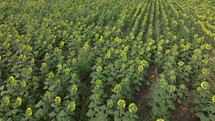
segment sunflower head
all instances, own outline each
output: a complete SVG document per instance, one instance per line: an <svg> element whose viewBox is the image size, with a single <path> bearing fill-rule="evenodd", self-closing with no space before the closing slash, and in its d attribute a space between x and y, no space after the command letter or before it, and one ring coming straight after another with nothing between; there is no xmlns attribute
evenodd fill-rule
<svg viewBox="0 0 215 121"><path fill-rule="evenodd" d="M155 121L164 121L164 119L160 118L159 118Z"/></svg>
<svg viewBox="0 0 215 121"><path fill-rule="evenodd" d="M120 84L116 84L114 87L114 91L117 93L119 93L121 91L122 87Z"/></svg>
<svg viewBox="0 0 215 121"><path fill-rule="evenodd" d="M127 105L126 104L124 100L119 100L118 102L118 106L119 108L123 108Z"/></svg>
<svg viewBox="0 0 215 121"><path fill-rule="evenodd" d="M212 102L215 103L215 95L213 95L212 98Z"/></svg>
<svg viewBox="0 0 215 121"><path fill-rule="evenodd" d="M26 113L28 116L32 116L32 108L28 107L30 108L27 108Z"/></svg>
<svg viewBox="0 0 215 121"><path fill-rule="evenodd" d="M57 96L56 95L54 102L55 100L55 103L59 105L61 102L61 97Z"/></svg>
<svg viewBox="0 0 215 121"><path fill-rule="evenodd" d="M201 88L205 90L209 88L209 83L205 81L201 83Z"/></svg>
<svg viewBox="0 0 215 121"><path fill-rule="evenodd" d="M76 105L75 101L73 101L68 104L68 109L71 109L69 110L74 111L76 109Z"/></svg>
<svg viewBox="0 0 215 121"><path fill-rule="evenodd" d="M136 105L137 104L131 103L128 108L129 112L134 113L136 113L138 109Z"/></svg>

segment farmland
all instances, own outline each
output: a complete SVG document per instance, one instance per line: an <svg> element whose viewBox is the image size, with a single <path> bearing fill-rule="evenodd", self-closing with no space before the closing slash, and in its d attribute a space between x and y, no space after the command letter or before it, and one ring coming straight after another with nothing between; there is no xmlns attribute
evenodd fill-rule
<svg viewBox="0 0 215 121"><path fill-rule="evenodd" d="M215 4L214 0L54 0L0 0L0 117L0 121L215 121Z"/></svg>

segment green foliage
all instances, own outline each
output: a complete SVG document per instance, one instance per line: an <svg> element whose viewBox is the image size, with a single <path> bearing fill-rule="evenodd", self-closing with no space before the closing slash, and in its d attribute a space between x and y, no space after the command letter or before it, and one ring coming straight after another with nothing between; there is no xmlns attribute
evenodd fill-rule
<svg viewBox="0 0 215 121"><path fill-rule="evenodd" d="M16 1L0 0L0 9L1 13L0 18L0 121L36 121L40 120L55 121L76 121L80 120L101 121L134 121L145 120L167 121L173 118L173 112L177 112L179 105L190 104L192 113L198 117L201 121L215 121L215 85L214 81L215 77L215 22L214 13L215 9L213 0L142 0L101 0L97 1L93 0L18 0ZM144 112L150 115L149 119L144 119L147 117L141 116ZM150 110L145 110L144 106L139 102L144 102ZM142 87L146 87L152 89L146 93ZM151 77L151 73L155 73L152 67L157 70L153 77ZM149 80L148 77L154 78L154 81Z"/></svg>

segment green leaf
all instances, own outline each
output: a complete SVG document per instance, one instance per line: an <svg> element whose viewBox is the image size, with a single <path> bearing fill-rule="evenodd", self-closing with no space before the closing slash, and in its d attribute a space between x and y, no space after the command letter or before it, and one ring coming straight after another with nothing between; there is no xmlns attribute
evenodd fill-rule
<svg viewBox="0 0 215 121"><path fill-rule="evenodd" d="M64 117L65 115L66 117L66 112L63 110L61 110L58 116Z"/></svg>
<svg viewBox="0 0 215 121"><path fill-rule="evenodd" d="M120 118L117 116L115 116L114 119L114 121L122 121L121 118Z"/></svg>
<svg viewBox="0 0 215 121"><path fill-rule="evenodd" d="M153 105L152 111L153 115L157 116L159 111L159 108L155 105L154 107Z"/></svg>
<svg viewBox="0 0 215 121"><path fill-rule="evenodd" d="M123 116L122 119L124 121L131 121L131 119L129 117L125 116Z"/></svg>
<svg viewBox="0 0 215 121"><path fill-rule="evenodd" d="M108 117L107 119L108 115L101 111L101 112L98 113L96 119L98 121L108 121Z"/></svg>
<svg viewBox="0 0 215 121"><path fill-rule="evenodd" d="M206 115L202 113L198 113L197 115L200 119L202 121L210 121L210 120Z"/></svg>
<svg viewBox="0 0 215 121"><path fill-rule="evenodd" d="M86 115L89 117L93 117L91 116L95 115L95 110L94 112L91 108L87 113Z"/></svg>
<svg viewBox="0 0 215 121"><path fill-rule="evenodd" d="M6 121L2 118L0 118L0 121Z"/></svg>
<svg viewBox="0 0 215 121"><path fill-rule="evenodd" d="M35 106L37 108L41 107L44 103L41 99Z"/></svg>
<svg viewBox="0 0 215 121"><path fill-rule="evenodd" d="M0 87L0 91L4 90L4 85ZM1 121L1 120L0 119L0 121Z"/></svg>
<svg viewBox="0 0 215 121"><path fill-rule="evenodd" d="M215 121L215 115L210 113L209 116L211 120L211 121Z"/></svg>
<svg viewBox="0 0 215 121"><path fill-rule="evenodd" d="M213 105L210 106L210 111L213 113L215 113L215 105L211 106Z"/></svg>
<svg viewBox="0 0 215 121"><path fill-rule="evenodd" d="M119 113L119 111L117 109L114 113L114 115L118 115Z"/></svg>
<svg viewBox="0 0 215 121"><path fill-rule="evenodd" d="M175 110L175 106L173 102L172 101L169 103L169 107L174 110Z"/></svg>
<svg viewBox="0 0 215 121"><path fill-rule="evenodd" d="M1 96L4 96L2 95L7 94L7 91L1 91Z"/></svg>
<svg viewBox="0 0 215 121"><path fill-rule="evenodd" d="M40 107L39 111L38 109L36 113L35 112L35 117L39 117L38 118L42 116L43 115L43 111Z"/></svg>
<svg viewBox="0 0 215 121"><path fill-rule="evenodd" d="M99 108L102 110L106 110L107 109L105 105L104 105Z"/></svg>
<svg viewBox="0 0 215 121"><path fill-rule="evenodd" d="M56 113L54 111L50 113L49 116L52 117L56 116Z"/></svg>

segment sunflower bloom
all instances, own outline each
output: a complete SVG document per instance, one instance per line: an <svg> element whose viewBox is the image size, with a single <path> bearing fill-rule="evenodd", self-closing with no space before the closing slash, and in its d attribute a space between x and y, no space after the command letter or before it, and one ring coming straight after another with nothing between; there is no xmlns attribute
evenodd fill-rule
<svg viewBox="0 0 215 121"><path fill-rule="evenodd" d="M204 82L201 83L201 88L206 90L207 89L209 88L209 83L204 81Z"/></svg>
<svg viewBox="0 0 215 121"><path fill-rule="evenodd" d="M131 103L128 108L129 112L134 113L136 113L138 109L136 105L137 104Z"/></svg>
<svg viewBox="0 0 215 121"><path fill-rule="evenodd" d="M159 118L155 121L164 121L164 119L160 118Z"/></svg>
<svg viewBox="0 0 215 121"><path fill-rule="evenodd" d="M55 102L56 104L60 104L61 102L61 97L57 96L55 98Z"/></svg>
<svg viewBox="0 0 215 121"><path fill-rule="evenodd" d="M202 87L198 87L197 90L197 91L201 91L202 89Z"/></svg>
<svg viewBox="0 0 215 121"><path fill-rule="evenodd" d="M98 79L96 81L96 86L99 87L102 85L102 80Z"/></svg>
<svg viewBox="0 0 215 121"><path fill-rule="evenodd" d="M69 103L68 108L69 109L72 111L74 111L76 108L76 103L73 101Z"/></svg>
<svg viewBox="0 0 215 121"><path fill-rule="evenodd" d="M72 89L71 89L73 93L76 93L78 89L76 84L73 84L72 87Z"/></svg>
<svg viewBox="0 0 215 121"><path fill-rule="evenodd" d="M114 87L114 91L117 93L119 93L121 91L122 87L120 84L116 84Z"/></svg>
<svg viewBox="0 0 215 121"><path fill-rule="evenodd" d="M3 101L4 105L7 106L10 104L10 100L9 96L6 96Z"/></svg>
<svg viewBox="0 0 215 121"><path fill-rule="evenodd" d="M28 116L32 116L32 108L27 108L26 113Z"/></svg>
<svg viewBox="0 0 215 121"><path fill-rule="evenodd" d="M119 108L123 108L127 105L126 104L124 100L119 100L118 102L118 106Z"/></svg>
<svg viewBox="0 0 215 121"><path fill-rule="evenodd" d="M19 106L22 104L22 100L19 96L16 100L16 105Z"/></svg>
<svg viewBox="0 0 215 121"><path fill-rule="evenodd" d="M215 95L213 95L212 98L212 102L215 103Z"/></svg>

